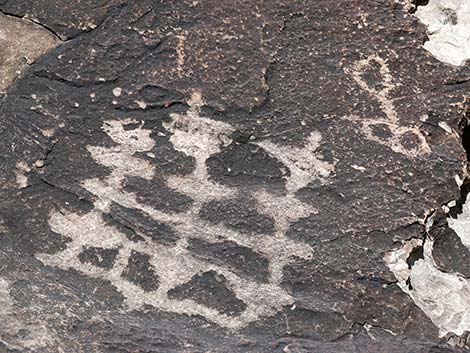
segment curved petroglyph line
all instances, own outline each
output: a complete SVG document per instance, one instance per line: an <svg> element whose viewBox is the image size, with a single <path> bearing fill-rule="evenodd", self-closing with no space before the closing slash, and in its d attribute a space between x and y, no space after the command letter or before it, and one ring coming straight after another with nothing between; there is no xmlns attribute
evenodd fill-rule
<svg viewBox="0 0 470 353"><path fill-rule="evenodd" d="M390 97L392 91L395 87L392 76L385 60L375 53L366 58L358 61L352 66L344 70L356 83L359 87L368 93L378 101L381 109L386 118L382 119L377 117L371 118L366 118L353 115L342 117L342 119L356 122L360 128L360 133L368 140L373 141L389 148L393 151L407 156L411 158L415 158L419 156L429 154L431 150L424 136L418 126L405 126L399 121L397 112L393 101ZM381 88L371 87L362 77L373 64L379 65L379 72L382 78L381 84ZM389 128L391 135L390 137L375 136L372 128L378 125L384 125ZM402 139L412 133L418 140L418 144L414 148L404 147Z"/></svg>
<svg viewBox="0 0 470 353"><path fill-rule="evenodd" d="M50 224L53 231L73 239L64 250L55 254L36 254L37 258L47 265L68 269L73 268L90 276L110 281L124 296L129 309L137 309L147 304L162 310L189 315L200 315L221 326L233 329L238 329L264 316L271 316L295 301L281 285L284 266L294 258L311 259L314 250L307 244L289 239L286 235L289 225L297 220L317 212L315 208L303 203L295 197L294 193L313 179L323 179L333 172L334 166L322 161L320 155L309 161L307 156L313 157L322 137L315 131L306 141L305 148L285 149L270 142L260 143L275 157L279 157L291 170L291 175L287 182L287 193L272 193L260 188L253 188L251 196L255 199L258 213L272 217L274 221L274 235L246 234L229 228L221 224L213 224L199 217L200 208L209 201L232 198L237 195L238 190L212 181L209 177L205 161L231 142L230 136L234 129L231 125L201 116L202 97L196 93L191 98L189 110L183 114L176 113L163 125L171 135L170 140L176 150L194 158L196 168L187 176L169 176L165 182L167 187L192 198L191 206L183 212L161 211L138 201L135 194L123 190L123 183L128 176L137 176L150 180L155 175L155 165L135 156L137 152L150 151L156 142L150 137L151 131L143 128L143 124L133 119L105 121L102 128L117 145L113 147L87 146L95 161L111 169L111 174L103 179L96 178L83 181L82 186L96 196L95 209L84 215L63 211L51 213ZM223 266L211 264L194 257L186 247L190 238L197 238L212 243L229 240L249 249L269 259L269 273L268 284L244 279ZM230 316L189 299L179 300L169 298L168 291L189 281L194 275L213 270L227 279L227 285L246 306L239 316ZM141 211L154 220L172 226L179 238L172 246L159 244L143 234L139 234L146 241L136 243L128 240L124 234L103 221L102 215L109 212L114 203L130 209ZM124 278L122 274L133 250L149 255L150 264L158 277L159 286L156 290L146 291ZM102 268L80 261L79 256L83 249L89 247L117 249L119 253L112 268ZM138 126L132 130L123 127L130 124Z"/></svg>
<svg viewBox="0 0 470 353"><path fill-rule="evenodd" d="M298 190L308 185L310 181L316 179L323 180L330 176L334 171L334 165L323 160L317 155L316 150L320 147L321 135L318 131L314 131L305 139L303 148L284 146L280 146L268 140L255 143L265 150L272 156L280 160L283 164L287 166L291 175L287 177L286 188L289 193L294 193Z"/></svg>

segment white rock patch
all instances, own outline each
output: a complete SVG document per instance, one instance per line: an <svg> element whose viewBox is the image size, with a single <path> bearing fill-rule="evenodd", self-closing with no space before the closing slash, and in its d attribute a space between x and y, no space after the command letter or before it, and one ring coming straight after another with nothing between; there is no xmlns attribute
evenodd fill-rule
<svg viewBox="0 0 470 353"><path fill-rule="evenodd" d="M416 261L410 268L406 260L414 248L423 245L423 240L412 239L403 244L402 248L386 253L384 259L387 265L397 278L399 287L412 298L415 303L431 320L439 329L439 333L441 337L449 333L461 335L470 330L470 281L454 273L446 273L437 268L432 258L433 242L429 239L424 242L424 258Z"/></svg>
<svg viewBox="0 0 470 353"><path fill-rule="evenodd" d="M464 245L470 249L470 195L468 195L465 204L463 205L462 212L456 219L452 218L448 218L449 227L453 229L459 237Z"/></svg>
<svg viewBox="0 0 470 353"><path fill-rule="evenodd" d="M456 66L460 66L464 64L466 60L470 59L470 1L466 0L430 0L426 6L418 6L417 10L415 14L428 28L429 41L425 42L424 48L440 61Z"/></svg>

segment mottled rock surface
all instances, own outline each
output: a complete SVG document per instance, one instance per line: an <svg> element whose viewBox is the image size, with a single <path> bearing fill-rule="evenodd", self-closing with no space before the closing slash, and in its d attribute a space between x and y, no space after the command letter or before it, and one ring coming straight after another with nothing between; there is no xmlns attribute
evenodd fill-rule
<svg viewBox="0 0 470 353"><path fill-rule="evenodd" d="M0 13L0 59L1 63L0 68L0 93L4 93L5 91L24 70L43 54L58 45L59 39L52 33L31 21L26 21Z"/></svg>
<svg viewBox="0 0 470 353"><path fill-rule="evenodd" d="M0 352L290 352L470 352L469 257L465 217L467 151L470 146L467 97L470 87L470 65L447 65L426 50L427 28L412 12L426 3L382 0L332 0L156 1L0 0L0 53L0 145Z"/></svg>

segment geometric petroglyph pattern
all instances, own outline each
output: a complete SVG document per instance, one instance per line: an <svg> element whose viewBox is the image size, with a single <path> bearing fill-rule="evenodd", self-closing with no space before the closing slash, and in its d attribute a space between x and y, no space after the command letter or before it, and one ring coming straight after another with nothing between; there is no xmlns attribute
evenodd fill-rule
<svg viewBox="0 0 470 353"><path fill-rule="evenodd" d="M418 126L407 126L398 120L398 114L395 108L393 99L389 97L393 89L397 87L393 82L393 78L385 60L377 55L372 55L364 59L357 62L351 67L344 70L356 83L360 88L368 93L375 98L386 118L382 118L375 116L368 118L353 116L342 117L343 119L355 122L358 126L361 134L367 139L387 147L393 151L407 156L411 158L415 158L419 156L429 154L431 150L424 136ZM377 130L384 130L388 131L385 135L376 133ZM368 76L375 76L370 83L364 78ZM405 143L407 139L412 143Z"/></svg>
<svg viewBox="0 0 470 353"><path fill-rule="evenodd" d="M325 162L316 153L321 137L316 131L308 138L303 149L284 148L268 141L258 144L266 149L267 153L285 163L291 172L286 181L286 192L267 192L262 186L249 189L258 213L270 217L274 222L272 235L241 232L221 223L214 224L200 217L201 207L209 201L230 199L238 195L238 188L225 186L210 180L205 161L212 155L221 151L221 147L230 143L230 136L234 129L231 125L200 116L203 99L195 92L190 102L190 109L183 114L172 114L170 121L163 124L175 149L193 158L195 162L195 169L188 175L171 176L162 182L168 188L191 199L190 206L182 210L160 210L139 201L135 194L123 189L125 178L138 177L150 180L155 176L155 166L135 153L148 153L156 142L150 137L151 131L143 128L143 123L133 119L106 121L102 128L115 143L114 147L88 146L88 150L96 162L110 168L111 174L104 179L96 178L83 181L82 186L96 197L93 210L86 214L79 214L63 210L51 213L49 222L53 231L72 239L65 250L52 254L36 254L37 258L45 264L65 269L74 269L93 277L110 281L125 298L125 303L130 310L150 305L164 311L188 315L201 315L209 321L230 329L238 329L262 317L274 315L285 306L293 304L293 299L287 291L281 287L284 266L294 258L309 259L313 254L312 248L307 244L290 239L286 235L289 225L299 219L317 213L316 209L296 199L295 192L315 179L324 180L334 171L334 166ZM191 251L190 243L217 244L224 242L246 249L267 260L267 279L262 281L237 274L231 267L195 256ZM122 229L105 221L104 217L117 207L132 210L158 224L163 224L174 232L175 238L165 243L138 231L140 240L136 241L128 238ZM181 288L186 292L191 291L191 285L211 276L224 286L224 293L234 295L238 311L235 316L210 303L193 300L191 296L183 298L170 294Z"/></svg>

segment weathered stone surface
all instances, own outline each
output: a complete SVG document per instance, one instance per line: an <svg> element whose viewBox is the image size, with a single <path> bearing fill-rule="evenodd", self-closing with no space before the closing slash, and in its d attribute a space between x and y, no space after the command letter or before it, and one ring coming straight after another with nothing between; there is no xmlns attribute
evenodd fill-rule
<svg viewBox="0 0 470 353"><path fill-rule="evenodd" d="M125 4L125 1L117 0L106 1L100 0L74 0L66 2L59 0L41 0L32 2L25 0L1 0L2 12L15 16L28 18L42 24L64 40L72 38L79 34L88 32L94 30L99 26L113 13L120 10Z"/></svg>
<svg viewBox="0 0 470 353"><path fill-rule="evenodd" d="M59 47L41 53L0 100L0 348L8 352L459 352L469 351L466 283L468 275L465 235L441 209L452 200L460 200L459 212L450 205L451 213L465 214L460 185L466 174L468 131L466 117L470 66L451 66L437 60L421 45L427 40L426 27L410 12L410 3L381 0L307 1L147 1L0 1L1 12L31 19L65 41ZM42 37L14 50L27 56L27 50L49 43ZM12 29L0 19L0 32ZM0 70L10 70L3 61Z"/></svg>
<svg viewBox="0 0 470 353"><path fill-rule="evenodd" d="M269 278L269 260L262 255L255 252L249 248L241 246L232 241L226 241L218 243L212 243L204 241L200 239L189 239L188 248L195 256L203 258L204 260L219 266L227 266L238 275L243 277L252 278L261 282L267 282Z"/></svg>
<svg viewBox="0 0 470 353"><path fill-rule="evenodd" d="M43 54L56 46L60 43L59 39L54 35L44 28L32 22L9 16L0 13L0 59L1 63L0 70L0 93L4 93L5 91L25 69L35 61Z"/></svg>
<svg viewBox="0 0 470 353"><path fill-rule="evenodd" d="M455 232L448 225L445 219L441 219L437 222L436 222L429 235L434 239L433 244L433 258L437 266L446 272L458 273L470 279L470 249L463 244L462 241Z"/></svg>
<svg viewBox="0 0 470 353"><path fill-rule="evenodd" d="M233 292L226 286L227 282L226 278L212 271L194 275L190 281L172 289L168 293L170 298L187 299L191 299L208 307L213 307L220 312L231 316L240 314L245 310L246 306L243 301L239 300Z"/></svg>
<svg viewBox="0 0 470 353"><path fill-rule="evenodd" d="M128 262L121 275L124 278L137 285L147 292L153 291L158 288L159 280L150 262L150 257L146 254L141 253L133 251L128 258Z"/></svg>

